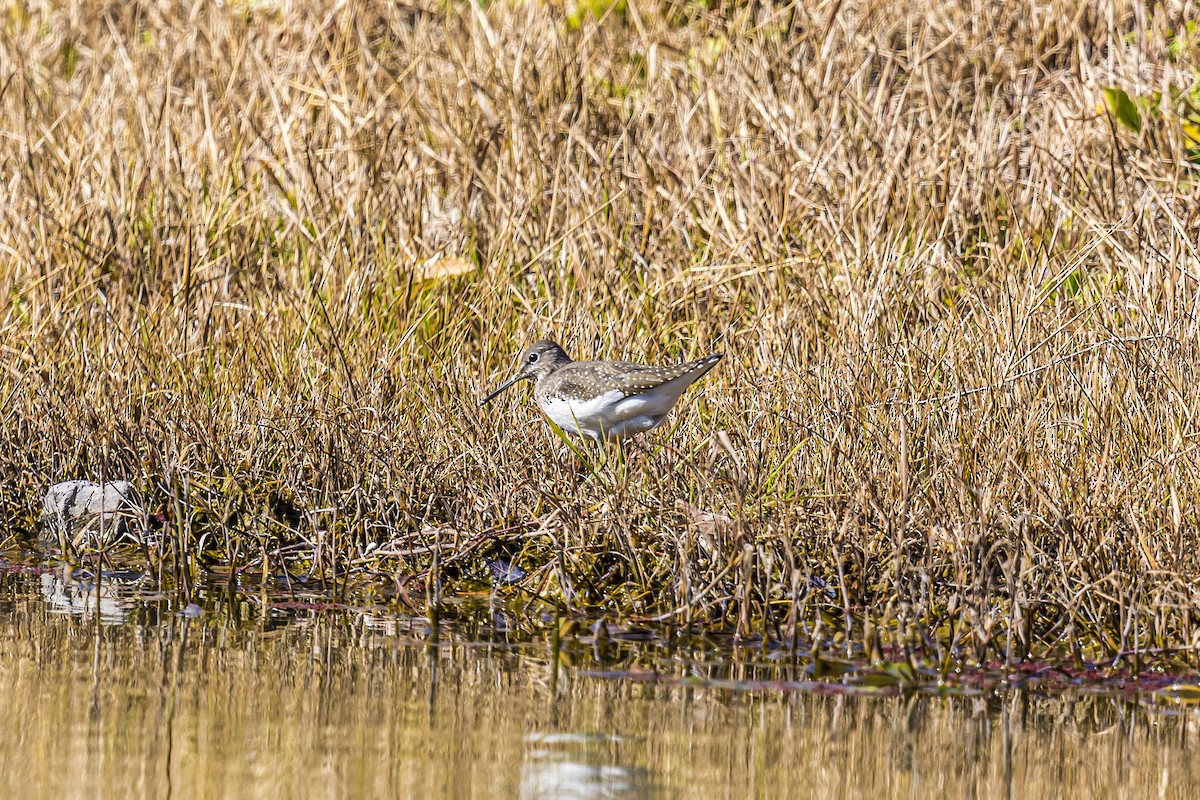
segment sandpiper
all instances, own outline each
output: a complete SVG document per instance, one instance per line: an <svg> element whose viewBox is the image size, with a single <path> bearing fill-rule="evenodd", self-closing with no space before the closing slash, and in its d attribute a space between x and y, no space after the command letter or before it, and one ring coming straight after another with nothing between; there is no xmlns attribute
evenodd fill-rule
<svg viewBox="0 0 1200 800"><path fill-rule="evenodd" d="M698 360L667 366L650 366L618 361L574 361L552 340L540 340L524 351L516 374L484 398L479 405L485 404L519 381L530 378L535 381L534 400L549 419L569 433L590 438L598 442L623 439L659 426L687 387L704 375L722 358L724 354L714 354Z"/></svg>

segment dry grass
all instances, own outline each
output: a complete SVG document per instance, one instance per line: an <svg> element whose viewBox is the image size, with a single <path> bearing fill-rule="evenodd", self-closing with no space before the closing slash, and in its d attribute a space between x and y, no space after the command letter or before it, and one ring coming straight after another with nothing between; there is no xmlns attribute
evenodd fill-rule
<svg viewBox="0 0 1200 800"><path fill-rule="evenodd" d="M480 555L504 552L534 573L528 584L579 609L726 624L787 638L794 623L836 644L908 644L945 657L1099 657L1197 644L1197 398L1200 189L1178 107L1162 99L1137 133L1098 109L1109 85L1139 99L1170 85L1195 88L1200 40L1178 34L1200 17L1198 4L1001 3L910 0L791 5L634 3L561 8L534 2L415 5L291 3L12 3L0 24L0 473L3 516L19 538L52 480L127 476L170 511L163 559L189 580L207 565L251 567L290 556L327 579L369 570L423 576L439 547L438 573L450 589L487 576ZM506 375L520 346L550 331L576 356L674 360L723 349L729 356L643 449L607 457L567 449L517 391L479 412L479 392ZM810 576L826 580L838 599L810 590Z"/></svg>

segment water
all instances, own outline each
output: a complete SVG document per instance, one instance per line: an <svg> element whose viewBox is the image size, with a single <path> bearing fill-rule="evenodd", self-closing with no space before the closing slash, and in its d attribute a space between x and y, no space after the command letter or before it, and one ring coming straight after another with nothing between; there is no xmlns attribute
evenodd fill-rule
<svg viewBox="0 0 1200 800"><path fill-rule="evenodd" d="M0 573L0 773L0 796L30 798L112 797L713 798L777 797L1120 798L1200 796L1200 760L1192 754L1200 715L1186 707L1093 693L1044 696L1013 690L958 697L822 695L809 692L731 689L725 681L775 675L781 670L746 655L683 656L655 638L616 643L605 652L580 647L556 664L545 641L513 642L490 626L445 631L434 645L426 621L377 610L285 604L248 594L201 593L194 608L145 587L89 586L64 571ZM651 679L652 666L669 682Z"/></svg>

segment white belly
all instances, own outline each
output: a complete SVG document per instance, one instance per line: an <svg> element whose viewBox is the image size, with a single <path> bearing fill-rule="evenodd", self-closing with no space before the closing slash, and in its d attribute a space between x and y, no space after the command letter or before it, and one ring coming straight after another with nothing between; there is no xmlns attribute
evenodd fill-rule
<svg viewBox="0 0 1200 800"><path fill-rule="evenodd" d="M587 400L550 397L541 404L541 408L548 418L567 432L599 441L606 439L619 439L652 429L662 422L669 407L657 414L655 404L646 404L644 394L625 399L620 391L613 390Z"/></svg>

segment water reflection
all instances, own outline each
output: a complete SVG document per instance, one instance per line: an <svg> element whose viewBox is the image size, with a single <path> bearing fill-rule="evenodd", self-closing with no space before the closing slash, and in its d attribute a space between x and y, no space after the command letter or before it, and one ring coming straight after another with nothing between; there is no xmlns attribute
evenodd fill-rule
<svg viewBox="0 0 1200 800"><path fill-rule="evenodd" d="M0 797L350 797L488 798L971 797L1200 797L1200 767L1193 755L1198 718L1190 709L1128 694L1116 697L1075 693L1051 698L1012 689L958 697L866 697L773 690L746 680L789 678L778 664L710 655L703 663L652 637L610 638L602 649L585 645L562 659L552 658L547 643L457 621L434 634L426 621L379 608L201 590L188 598L149 593L145 588L59 570L40 574L0 574L0 712L13 733L0 739Z"/></svg>
<svg viewBox="0 0 1200 800"><path fill-rule="evenodd" d="M525 800L588 800L646 798L651 797L649 775L646 770L610 762L624 741L619 737L599 734L591 735L572 733L532 733L526 737L527 747L521 769L519 796Z"/></svg>
<svg viewBox="0 0 1200 800"><path fill-rule="evenodd" d="M76 576L76 570L65 565L53 570L41 573L39 577L41 593L52 613L78 615L87 618L97 615L103 624L114 625L125 622L132 603L128 596L131 584L103 576L98 580L89 573Z"/></svg>

